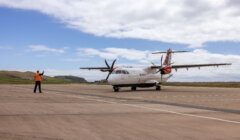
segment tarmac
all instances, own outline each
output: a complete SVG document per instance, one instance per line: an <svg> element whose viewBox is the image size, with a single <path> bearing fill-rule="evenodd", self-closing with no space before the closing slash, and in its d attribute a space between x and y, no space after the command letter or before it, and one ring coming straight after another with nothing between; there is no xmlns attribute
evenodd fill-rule
<svg viewBox="0 0 240 140"><path fill-rule="evenodd" d="M176 87L164 86L161 91L155 91L154 88L144 89L140 89L136 91L132 91L128 88L121 89L118 93L113 92L111 86L105 85L70 84L66 85L43 85L43 93L33 93L33 85L0 85L0 140L62 140L60 139L68 140L157 140L161 139L168 140L240 140L240 88L217 88L195 87Z"/></svg>

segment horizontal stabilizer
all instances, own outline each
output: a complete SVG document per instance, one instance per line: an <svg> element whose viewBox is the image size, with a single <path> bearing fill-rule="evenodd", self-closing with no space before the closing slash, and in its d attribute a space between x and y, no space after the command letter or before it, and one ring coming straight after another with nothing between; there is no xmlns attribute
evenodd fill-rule
<svg viewBox="0 0 240 140"><path fill-rule="evenodd" d="M216 63L212 64L192 64L188 65L190 64L186 65L171 65L170 67L174 69L182 69L186 68L186 69L190 68L194 68L209 67L216 67L220 66L233 65L230 63ZM152 69L161 69L162 67L163 66L158 66L154 65L156 66L151 66Z"/></svg>
<svg viewBox="0 0 240 140"><path fill-rule="evenodd" d="M171 51L171 53L185 53L190 51ZM157 54L168 53L168 51L165 51L161 52L154 52L151 54Z"/></svg>

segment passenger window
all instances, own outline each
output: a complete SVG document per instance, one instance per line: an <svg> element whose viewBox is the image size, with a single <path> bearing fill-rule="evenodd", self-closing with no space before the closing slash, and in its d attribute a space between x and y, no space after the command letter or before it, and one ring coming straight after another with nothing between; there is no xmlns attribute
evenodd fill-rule
<svg viewBox="0 0 240 140"><path fill-rule="evenodd" d="M122 71L118 70L117 69L116 74L121 74L121 72Z"/></svg>
<svg viewBox="0 0 240 140"><path fill-rule="evenodd" d="M118 70L114 72L112 73L114 74L129 74L129 72L124 70Z"/></svg>
<svg viewBox="0 0 240 140"><path fill-rule="evenodd" d="M129 72L125 70L124 69L123 74L129 74Z"/></svg>

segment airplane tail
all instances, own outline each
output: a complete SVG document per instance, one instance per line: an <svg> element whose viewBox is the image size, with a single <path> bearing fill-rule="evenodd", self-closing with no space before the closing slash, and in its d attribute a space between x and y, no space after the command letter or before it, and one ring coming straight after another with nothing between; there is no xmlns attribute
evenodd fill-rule
<svg viewBox="0 0 240 140"><path fill-rule="evenodd" d="M166 53L166 54L163 64L165 66L170 66L171 64L172 53L172 49L168 49Z"/></svg>
<svg viewBox="0 0 240 140"><path fill-rule="evenodd" d="M167 74L171 73L172 68L171 67L172 62L171 61L173 52L174 53L180 53L189 52L187 51L171 51L173 50L169 48L167 51L168 52L155 52L151 54L159 54L166 53L165 59L164 59L163 63L161 62L162 65L160 66L162 67L161 70L161 74Z"/></svg>
<svg viewBox="0 0 240 140"><path fill-rule="evenodd" d="M166 53L166 54L163 64L165 66L171 66L171 62L172 54L175 53L180 53L189 52L187 51L171 51L173 50L169 48L167 51L168 52L155 52L151 54L157 54Z"/></svg>

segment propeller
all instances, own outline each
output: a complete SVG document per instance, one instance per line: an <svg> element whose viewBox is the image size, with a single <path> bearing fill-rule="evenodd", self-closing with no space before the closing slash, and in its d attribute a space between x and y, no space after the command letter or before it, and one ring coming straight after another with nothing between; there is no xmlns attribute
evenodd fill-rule
<svg viewBox="0 0 240 140"><path fill-rule="evenodd" d="M161 68L159 69L161 76L161 83L163 79L162 69L163 65L163 54L161 57Z"/></svg>
<svg viewBox="0 0 240 140"><path fill-rule="evenodd" d="M106 78L107 81L110 75L111 75L114 70L114 66L116 61L116 59L113 61L111 67L110 66L107 61L105 58L105 63L109 70L108 69L109 72Z"/></svg>
<svg viewBox="0 0 240 140"><path fill-rule="evenodd" d="M157 72L156 73L160 72L161 76L161 83L163 79L163 71L162 73L163 69L163 54L161 57L161 64ZM153 62L152 64L155 66Z"/></svg>
<svg viewBox="0 0 240 140"><path fill-rule="evenodd" d="M163 61L163 54L161 57L161 64L159 70L155 73L161 72L162 71Z"/></svg>

